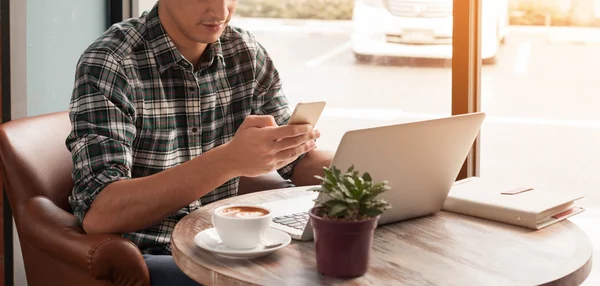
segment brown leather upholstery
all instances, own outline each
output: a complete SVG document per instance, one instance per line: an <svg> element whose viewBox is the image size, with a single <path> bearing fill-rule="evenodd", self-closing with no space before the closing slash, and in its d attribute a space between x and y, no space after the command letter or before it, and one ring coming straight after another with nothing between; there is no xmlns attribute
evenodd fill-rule
<svg viewBox="0 0 600 286"><path fill-rule="evenodd" d="M149 274L139 249L130 241L116 234L87 235L78 225L68 206L68 197L72 188L71 170L72 166L71 156L65 146L65 140L70 130L70 124L67 111L17 120L0 125L0 167L20 238L28 283L29 286L44 285L149 285ZM259 190L279 188L292 186L289 181L285 181L275 174L256 178L242 178L239 192L243 194Z"/></svg>

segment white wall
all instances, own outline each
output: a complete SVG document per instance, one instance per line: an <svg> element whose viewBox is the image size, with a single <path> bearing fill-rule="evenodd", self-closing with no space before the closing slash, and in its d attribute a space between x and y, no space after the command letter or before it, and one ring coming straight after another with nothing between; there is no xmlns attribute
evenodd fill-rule
<svg viewBox="0 0 600 286"><path fill-rule="evenodd" d="M26 1L10 1L10 22L11 30L10 34L11 54L11 113L12 119L17 119L27 117L27 105L26 56L27 51L26 48L27 45L26 40Z"/></svg>
<svg viewBox="0 0 600 286"><path fill-rule="evenodd" d="M27 286L26 272L25 271L23 258L22 254L21 249L18 233L13 218L13 245L14 277L14 286Z"/></svg>
<svg viewBox="0 0 600 286"><path fill-rule="evenodd" d="M26 25L26 5L25 1L10 1L10 21L11 31L10 35L11 69L11 115L12 119L17 119L27 117L27 95L26 69L25 65L26 59ZM14 285L19 286L26 286L27 283L18 234L13 219L13 269Z"/></svg>

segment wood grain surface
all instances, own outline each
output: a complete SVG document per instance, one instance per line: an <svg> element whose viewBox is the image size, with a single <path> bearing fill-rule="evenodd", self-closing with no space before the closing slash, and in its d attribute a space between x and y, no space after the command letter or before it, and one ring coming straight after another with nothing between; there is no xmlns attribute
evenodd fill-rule
<svg viewBox="0 0 600 286"><path fill-rule="evenodd" d="M175 227L172 239L173 257L178 266L193 279L205 285L461 285L579 285L586 279L591 270L592 245L584 232L568 220L538 231L531 230L443 211L433 215L382 226L376 230L372 251L369 271L362 277L346 280L339 280L323 276L317 273L313 241L303 242L296 241L266 257L250 260L233 260L219 257L194 245L194 237L198 232L212 227L211 211L221 205L235 203L259 204L280 199L293 198L309 194L304 188L289 188L245 195L213 203L196 211L182 219Z"/></svg>

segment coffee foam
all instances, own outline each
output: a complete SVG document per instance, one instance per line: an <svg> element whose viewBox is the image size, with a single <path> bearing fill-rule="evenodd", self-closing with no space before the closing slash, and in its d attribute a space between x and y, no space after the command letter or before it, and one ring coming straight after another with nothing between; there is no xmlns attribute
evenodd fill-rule
<svg viewBox="0 0 600 286"><path fill-rule="evenodd" d="M233 208L228 208L221 211L221 214L229 217L246 218L252 218L264 216L270 213L266 210L258 208L250 207L231 207Z"/></svg>
<svg viewBox="0 0 600 286"><path fill-rule="evenodd" d="M255 212L237 212L235 213L235 217L245 218L252 217L258 217L266 215L266 213L257 211Z"/></svg>

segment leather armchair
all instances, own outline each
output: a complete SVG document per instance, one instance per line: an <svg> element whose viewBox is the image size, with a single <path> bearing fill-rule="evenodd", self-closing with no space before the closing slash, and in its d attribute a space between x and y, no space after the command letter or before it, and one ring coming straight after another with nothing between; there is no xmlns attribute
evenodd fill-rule
<svg viewBox="0 0 600 286"><path fill-rule="evenodd" d="M73 166L70 154L65 145L65 140L70 130L70 124L67 112L60 112L17 120L0 125L0 169L9 200L13 213L21 244L27 278L29 286L46 285L150 285L148 270L139 249L130 241L117 234L99 234L89 235L79 226L71 212L68 200L72 187L71 171ZM288 187L292 186L290 182L282 179L276 173L256 178L242 178L240 184L240 194L261 190Z"/></svg>

